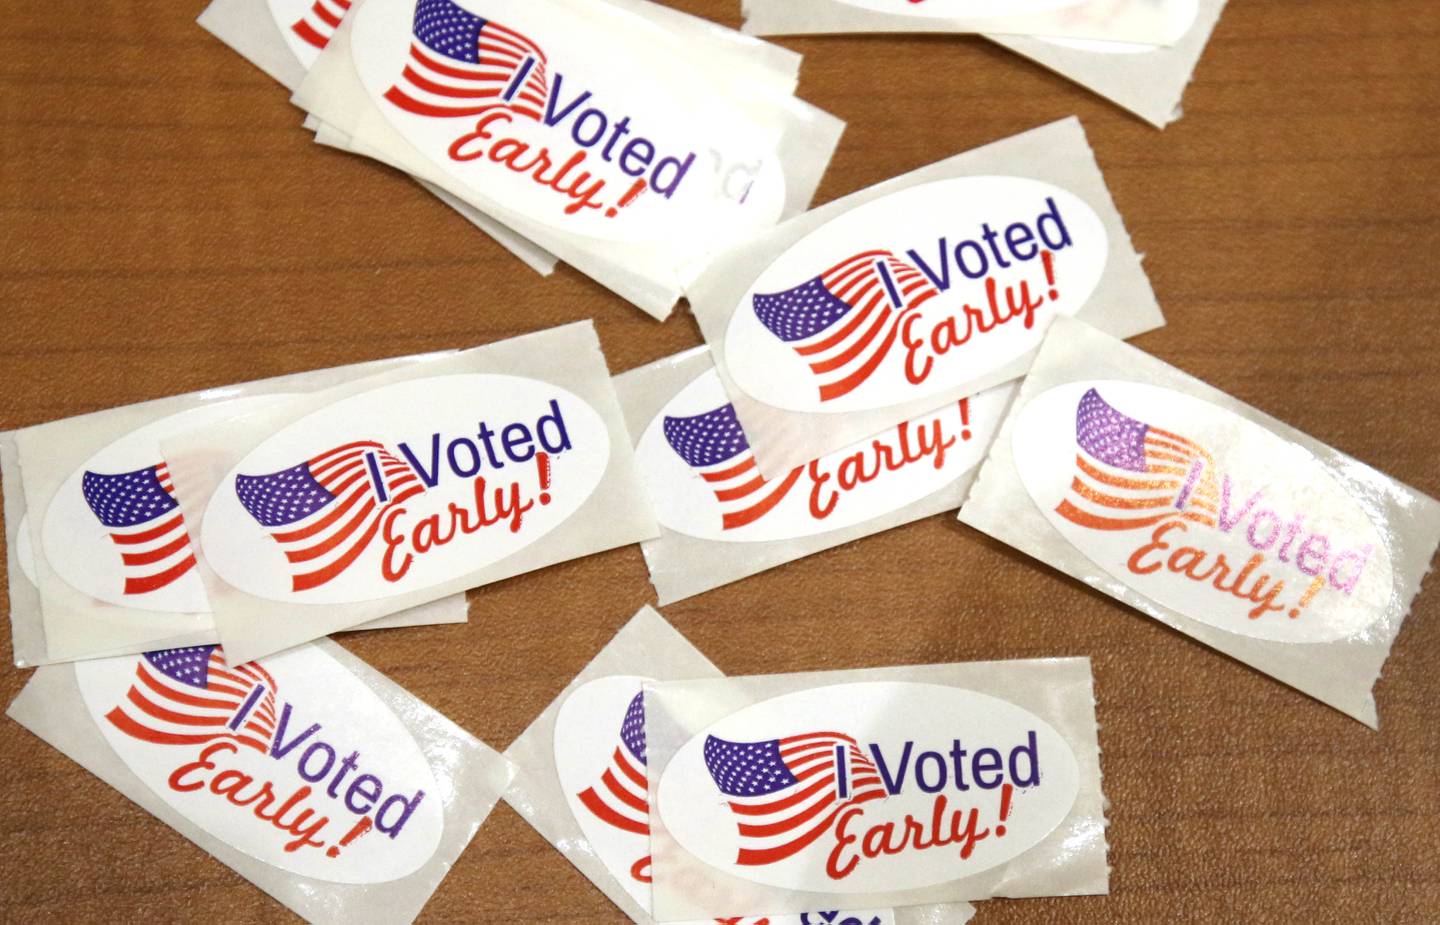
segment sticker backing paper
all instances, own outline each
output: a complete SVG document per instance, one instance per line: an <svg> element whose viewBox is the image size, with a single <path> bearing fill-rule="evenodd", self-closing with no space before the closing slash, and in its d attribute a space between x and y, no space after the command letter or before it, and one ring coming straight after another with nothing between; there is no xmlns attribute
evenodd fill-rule
<svg viewBox="0 0 1440 925"><path fill-rule="evenodd" d="M778 479L761 479L741 427L704 346L615 377L652 507L661 525L661 537L641 544L661 604L676 601L822 550L958 507L1017 387L1011 383L959 401L805 465Z"/></svg>
<svg viewBox="0 0 1440 925"><path fill-rule="evenodd" d="M723 913L794 912L819 906L888 907L989 898L1104 894L1109 888L1093 683L1088 659L1054 659L906 667L654 683L645 686L645 731L649 760L652 862L656 916L663 922Z"/></svg>
<svg viewBox="0 0 1440 925"><path fill-rule="evenodd" d="M1034 61L1122 106L1161 129L1181 117L1180 102L1224 7L1226 0L1168 0L1173 40L1165 46L1118 42L1090 41L1038 36L988 35L991 40Z"/></svg>
<svg viewBox="0 0 1440 925"><path fill-rule="evenodd" d="M176 437L162 443L222 641L236 660L248 660L463 590L654 536L657 529L646 503L610 377L592 325L585 321L421 362L294 399L283 406Z"/></svg>
<svg viewBox="0 0 1440 925"><path fill-rule="evenodd" d="M39 668L7 712L13 719L307 920L314 922L409 922L415 918L506 788L512 771L505 759L329 640L249 664L231 667L214 645Z"/></svg>
<svg viewBox="0 0 1440 925"><path fill-rule="evenodd" d="M1078 316L1124 338L1161 326L1164 319L1077 119L1068 119L954 157L829 204L773 229L724 255L689 289L690 302L762 474L771 479L859 440L1024 374L1050 322L1060 316Z"/></svg>
<svg viewBox="0 0 1440 925"><path fill-rule="evenodd" d="M296 374L123 406L26 428L0 437L0 472L5 484L5 518L10 557L11 618L16 662L26 666L218 641L203 584L194 568L193 550L175 499L160 440L190 428L210 426L349 379L400 367L414 359L399 358ZM461 595L379 621L365 629L465 621L467 605Z"/></svg>
<svg viewBox="0 0 1440 925"><path fill-rule="evenodd" d="M1172 41L1170 5L1189 0L742 0L745 32L760 35L904 32L994 33L1057 36L1073 39L1168 44Z"/></svg>
<svg viewBox="0 0 1440 925"><path fill-rule="evenodd" d="M645 607L608 643L560 695L505 752L517 771L504 799L636 923L653 925L648 826L647 759L644 726L643 684L657 680L720 678L721 672L653 609ZM864 911L808 911L794 915L768 915L768 925L962 925L974 914L972 906L961 904ZM761 925L760 920L727 916L696 921L693 925Z"/></svg>
<svg viewBox="0 0 1440 925"><path fill-rule="evenodd" d="M1128 345L1070 320L1053 328L961 511L960 520L1373 727L1379 722L1371 690L1440 542L1440 503Z"/></svg>

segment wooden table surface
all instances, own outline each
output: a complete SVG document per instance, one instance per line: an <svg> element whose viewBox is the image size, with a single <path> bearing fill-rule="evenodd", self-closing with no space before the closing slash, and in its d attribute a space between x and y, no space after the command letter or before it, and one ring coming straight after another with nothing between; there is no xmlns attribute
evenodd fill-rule
<svg viewBox="0 0 1440 925"><path fill-rule="evenodd" d="M593 316L615 373L700 342L687 312L660 325L569 268L542 281L407 179L374 163L315 146L279 87L192 23L202 3L7 3L0 45L0 427L12 428L170 394L340 363L481 343ZM1440 6L1432 0L1231 0L1185 101L1186 118L1162 133L1020 58L975 38L930 36L785 40L806 55L800 95L850 122L817 203L1074 112L1081 116L1170 323L1136 344L1427 493L1440 494L1440 327L1434 323L1440 290ZM1109 897L985 902L979 923L1415 922L1440 920L1440 589L1432 578L1400 635L1377 690L1383 729L1377 733L964 527L947 514L845 546L668 608L666 615L727 673L747 673L1087 654L1096 668L1113 875ZM0 721L0 920L286 922L288 911L10 721ZM469 625L346 636L343 644L497 749L507 745L653 592L634 546L473 591ZM500 805L435 894L423 920L618 924L626 919L516 814ZM674 5L735 26L737 0L673 0ZM8 704L29 673L0 672L0 697Z"/></svg>

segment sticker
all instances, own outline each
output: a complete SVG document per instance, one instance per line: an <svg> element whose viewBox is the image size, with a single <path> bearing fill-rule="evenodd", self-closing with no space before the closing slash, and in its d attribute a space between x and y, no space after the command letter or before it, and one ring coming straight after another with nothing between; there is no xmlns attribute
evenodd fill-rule
<svg viewBox="0 0 1440 925"><path fill-rule="evenodd" d="M320 53L327 45L352 5L352 0L266 0L268 8L289 49L304 68L308 71Z"/></svg>
<svg viewBox="0 0 1440 925"><path fill-rule="evenodd" d="M774 480L761 477L747 440L713 366L674 396L641 435L636 452L658 520L667 528L697 539L733 543L777 541L817 535L862 523L899 509L936 492L979 463L989 442L974 439L981 420L995 424L1003 412L1006 395L997 391L960 401L929 415L897 426L858 446L837 451Z"/></svg>
<svg viewBox="0 0 1440 925"><path fill-rule="evenodd" d="M56 573L75 589L95 599L128 608L179 613L204 613L210 611L204 587L195 571L196 562L159 443L168 436L212 424L283 402L289 395L282 393L241 398L197 406L142 426L99 450L64 481L44 515L41 533L44 556Z"/></svg>
<svg viewBox="0 0 1440 925"><path fill-rule="evenodd" d="M555 764L570 807L589 844L639 905L647 909L651 907L648 798L643 686L653 680L637 676L619 675L595 679L575 689L562 704L555 723ZM764 917L723 917L678 925L895 925L894 913L887 909L856 912L828 911Z"/></svg>
<svg viewBox="0 0 1440 925"><path fill-rule="evenodd" d="M724 253L686 293L762 474L771 479L905 422L1024 376L1049 325L1073 315L1125 338L1163 325L1165 321L1078 120L1070 118L952 157L798 216Z"/></svg>
<svg viewBox="0 0 1440 925"><path fill-rule="evenodd" d="M720 871L763 884L815 893L858 893L920 889L988 870L1015 858L1050 834L1068 815L1080 789L1078 766L1068 744L1047 722L1014 704L977 692L938 685L903 682L869 682L818 687L762 701L712 724L681 747L659 781L657 809L669 832L682 847Z"/></svg>
<svg viewBox="0 0 1440 925"><path fill-rule="evenodd" d="M728 369L738 386L765 404L794 411L836 413L882 408L958 388L1037 348L1051 317L1075 314L1092 295L1105 270L1110 248L1104 222L1083 199L1050 183L1016 176L967 176L914 185L845 212L796 242L756 279L729 322L726 337Z"/></svg>
<svg viewBox="0 0 1440 925"><path fill-rule="evenodd" d="M539 1L371 0L356 15L352 34L355 67L371 100L392 126L452 178L491 197L498 204L570 234L615 241L652 240L712 223L763 227L777 221L786 200L785 177L775 150L779 135L747 118L712 90L711 106L698 106L686 90L701 91L705 87L636 46L619 56L629 63L621 67L595 57L595 32L609 29L597 20L590 28L576 28L573 13ZM632 38L614 34L607 42L623 51Z"/></svg>
<svg viewBox="0 0 1440 925"><path fill-rule="evenodd" d="M217 646L200 646L76 664L76 678L88 710L116 755L155 795L214 838L258 860L305 878L351 884L374 884L400 879L416 871L433 856L444 828L443 802L427 760L407 728L368 686L326 654L310 646L240 667L230 667Z"/></svg>
<svg viewBox="0 0 1440 925"><path fill-rule="evenodd" d="M1132 381L1076 381L1047 391L1029 402L1014 428L1014 457L1025 487L1053 527L1097 565L1159 603L1203 623L1244 636L1294 643L1329 642L1361 634L1383 613L1394 586L1387 546L1365 511L1309 451L1240 416L1183 393Z"/></svg>
<svg viewBox="0 0 1440 925"><path fill-rule="evenodd" d="M590 405L569 391L544 382L512 375L456 374L403 381L345 397L286 426L248 453L226 476L206 511L200 536L209 564L225 582L266 600L333 604L375 600L433 587L509 557L559 527L589 499L606 473L611 451L606 423Z"/></svg>
<svg viewBox="0 0 1440 925"><path fill-rule="evenodd" d="M1082 582L1373 727L1379 722L1372 690L1440 542L1440 503L1131 346L1077 321L1061 320L1052 328L960 512L960 520Z"/></svg>

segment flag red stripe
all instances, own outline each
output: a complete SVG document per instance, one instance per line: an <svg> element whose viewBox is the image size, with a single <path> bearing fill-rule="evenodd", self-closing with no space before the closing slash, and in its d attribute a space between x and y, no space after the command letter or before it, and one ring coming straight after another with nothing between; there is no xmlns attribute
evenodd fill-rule
<svg viewBox="0 0 1440 925"><path fill-rule="evenodd" d="M831 372L846 365L859 355L878 337L893 314L893 310L887 307L880 314L868 331L858 340L841 353L824 361L811 364L811 368L815 373L820 374Z"/></svg>
<svg viewBox="0 0 1440 925"><path fill-rule="evenodd" d="M500 96L502 92L501 88L478 89L465 89L447 86L427 79L407 64L403 71L403 76L416 86L427 92L453 99L492 99ZM482 74L474 74L472 79L504 81L506 74Z"/></svg>
<svg viewBox="0 0 1440 925"><path fill-rule="evenodd" d="M760 824L738 823L738 829L741 837L765 838L786 833L805 824L836 803L836 799L833 793L825 799L818 801L795 815L778 821ZM832 775L825 779L832 787L835 779Z"/></svg>
<svg viewBox="0 0 1440 925"><path fill-rule="evenodd" d="M715 495L720 502L729 502L743 498L764 487L767 481L762 476L757 475L754 479L740 486L728 489L716 490Z"/></svg>
<svg viewBox="0 0 1440 925"><path fill-rule="evenodd" d="M313 572L300 574L292 577L292 589L296 591L309 590L324 584L343 571L359 557L378 530L380 520L378 517L372 520L368 528L357 542L342 556L323 568ZM419 493L422 489L417 486L393 498L392 504L397 504Z"/></svg>
<svg viewBox="0 0 1440 925"><path fill-rule="evenodd" d="M160 537L183 524L183 515L177 513L174 517L155 527L140 533L122 534L111 533L111 537L114 542L121 545L134 545L152 541Z"/></svg>
<svg viewBox="0 0 1440 925"><path fill-rule="evenodd" d="M790 857L802 850L829 830L840 810L838 806L824 820L809 831L794 840L782 845L766 849L741 848L738 854L736 863L747 866L755 866L769 864Z"/></svg>
<svg viewBox="0 0 1440 925"><path fill-rule="evenodd" d="M222 716L201 717L184 714L164 708L151 702L139 690L132 686L128 693L128 699L140 710L148 715L160 720L184 726L224 726L227 720Z"/></svg>
<svg viewBox="0 0 1440 925"><path fill-rule="evenodd" d="M373 499L367 498L364 505L345 525L320 542L302 549L286 551L287 560L293 563L308 562L325 555L345 542L349 536L359 529L366 520L376 510L377 505Z"/></svg>
<svg viewBox="0 0 1440 925"><path fill-rule="evenodd" d="M1168 497L1124 498L1103 493L1091 487L1076 476L1072 481L1071 490L1081 497L1107 507L1128 510L1152 510L1158 508L1173 507L1173 499Z"/></svg>
<svg viewBox="0 0 1440 925"><path fill-rule="evenodd" d="M733 802L729 804L733 812L742 816L762 816L785 810L804 802L834 782L834 775L832 775L786 797L775 801L762 804L748 804Z"/></svg>
<svg viewBox="0 0 1440 925"><path fill-rule="evenodd" d="M608 790L621 802L642 813L648 813L648 805L646 801L638 798L620 784L612 769L607 769L603 774L601 779Z"/></svg>
<svg viewBox="0 0 1440 925"><path fill-rule="evenodd" d="M363 487L353 492L342 501L338 506L319 519L308 525L294 530L279 532L272 534L273 538L281 543L290 543L305 539L323 531L340 518L362 498L366 496L366 492Z"/></svg>
<svg viewBox="0 0 1440 925"><path fill-rule="evenodd" d="M302 19L292 25L292 31L307 43L318 49L323 49L327 46L329 38L321 35L306 21Z"/></svg>
<svg viewBox="0 0 1440 925"><path fill-rule="evenodd" d="M1179 487L1179 480L1169 479L1131 479L1107 473L1091 464L1082 457L1077 455L1076 460L1077 466L1087 475L1096 481L1117 488L1137 490L1157 490L1167 487Z"/></svg>
<svg viewBox="0 0 1440 925"><path fill-rule="evenodd" d="M870 314L879 299L874 299L862 311L855 313L853 317L844 323L838 331L815 343L796 347L795 351L803 357L826 351L836 346L850 336L865 320Z"/></svg>
<svg viewBox="0 0 1440 925"><path fill-rule="evenodd" d="M187 546L189 542L188 534L182 532L180 536L165 545L143 552L129 553L121 553L121 559L124 564L130 566L137 566L148 565L165 560Z"/></svg>
<svg viewBox="0 0 1440 925"><path fill-rule="evenodd" d="M646 775L635 768L618 747L615 753L616 764L627 777L643 791L648 788L648 781Z"/></svg>
<svg viewBox="0 0 1440 925"><path fill-rule="evenodd" d="M702 478L708 481L715 482L727 481L736 476L757 466L753 456L747 456L742 462L732 468L716 472L702 473Z"/></svg>
<svg viewBox="0 0 1440 925"><path fill-rule="evenodd" d="M723 514L722 528L726 530L738 528L758 520L780 503L802 473L802 467L793 470L775 490L758 504L741 511Z"/></svg>
<svg viewBox="0 0 1440 925"><path fill-rule="evenodd" d="M820 391L821 400L826 401L841 397L853 390L869 378L888 353L898 334L898 325L891 325L885 339L864 364L844 379L821 386Z"/></svg>
<svg viewBox="0 0 1440 925"><path fill-rule="evenodd" d="M136 666L136 675L144 684L159 694L177 702L200 708L208 708L224 710L233 710L238 702L234 700L221 700L197 696L173 689L161 683L151 676L144 663Z"/></svg>
<svg viewBox="0 0 1440 925"><path fill-rule="evenodd" d="M639 822L616 812L598 796L592 788L579 794L580 801L597 817L615 827L632 833L644 835L649 833L648 822Z"/></svg>
<svg viewBox="0 0 1440 925"><path fill-rule="evenodd" d="M124 594L142 594L152 592L168 585L196 566L196 558L191 554L165 571L152 575L136 578L126 578L124 588Z"/></svg>

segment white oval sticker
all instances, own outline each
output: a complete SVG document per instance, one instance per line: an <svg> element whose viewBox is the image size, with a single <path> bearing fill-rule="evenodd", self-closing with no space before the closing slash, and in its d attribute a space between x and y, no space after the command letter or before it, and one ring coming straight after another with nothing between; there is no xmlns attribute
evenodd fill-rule
<svg viewBox="0 0 1440 925"><path fill-rule="evenodd" d="M1012 438L1015 462L1026 489L1053 526L1080 551L1108 573L1157 603L1208 625L1245 636L1294 643L1327 642L1358 635L1389 607L1393 584L1388 547L1362 503L1348 493L1309 451L1234 413L1188 395L1155 386L1125 381L1083 381L1056 387L1035 398L1021 413Z"/></svg>
<svg viewBox="0 0 1440 925"><path fill-rule="evenodd" d="M702 731L681 747L663 773L657 793L657 809L671 835L690 853L726 873L762 884L794 890L839 893L912 890L959 879L1003 864L1040 842L1066 818L1079 792L1079 768L1067 743L1049 724L1014 704L975 691L915 682L862 682L816 688L776 697L737 711Z"/></svg>
<svg viewBox="0 0 1440 925"><path fill-rule="evenodd" d="M262 598L305 603L342 603L379 599L438 585L504 559L544 537L578 510L603 480L611 449L605 421L575 394L545 382L510 375L460 374L403 381L345 398L288 425L248 454L222 481L204 515L200 534L208 563L227 583Z"/></svg>
<svg viewBox="0 0 1440 925"><path fill-rule="evenodd" d="M202 582L194 569L195 560L184 521L176 501L159 444L168 437L282 403L291 396L281 394L240 398L198 406L140 427L95 453L62 483L42 519L41 546L47 562L66 583L90 597L122 607L172 613L205 613L211 609Z"/></svg>
<svg viewBox="0 0 1440 925"><path fill-rule="evenodd" d="M844 213L794 244L759 276L732 317L726 332L725 361L737 385L769 406L804 412L848 412L886 407L963 386L1035 348L1055 315L1073 315L1084 305L1103 275L1110 247L1103 221L1083 199L1033 178L991 177L946 179L911 187Z"/></svg>
<svg viewBox="0 0 1440 925"><path fill-rule="evenodd" d="M305 70L309 70L328 43L352 4L352 0L267 0L267 5L275 24L286 44Z"/></svg>
<svg viewBox="0 0 1440 925"><path fill-rule="evenodd" d="M900 509L945 487L980 462L1004 410L1004 396L992 390L888 430L870 439L827 455L774 480L761 479L743 431L715 370L707 370L672 398L647 427L637 446L637 456L657 518L668 528L699 539L729 542L766 542L817 535L863 522Z"/></svg>
<svg viewBox="0 0 1440 925"><path fill-rule="evenodd" d="M916 18L976 18L1031 15L1056 11L1064 8L1083 5L1088 0L839 0L844 4L868 10L896 15L907 15Z"/></svg>
<svg viewBox="0 0 1440 925"><path fill-rule="evenodd" d="M444 826L443 801L426 758L405 726L367 686L327 654L308 646L240 667L229 667L215 645L75 663L76 678L88 709L115 754L159 798L211 836L253 858L302 877L351 884L380 883L404 877L421 867L434 854Z"/></svg>
<svg viewBox="0 0 1440 925"><path fill-rule="evenodd" d="M781 131L715 99L716 106L695 105L707 90L700 79L677 86L678 70L659 71L654 57L640 52L632 37L596 35L596 28L555 29L557 19L575 15L532 0L371 0L357 12L353 32L354 64L367 93L392 126L443 171L508 208L570 234L620 241L660 240L683 235L728 236L775 223L785 204L784 173L776 153ZM623 54L607 47L618 42Z"/></svg>

